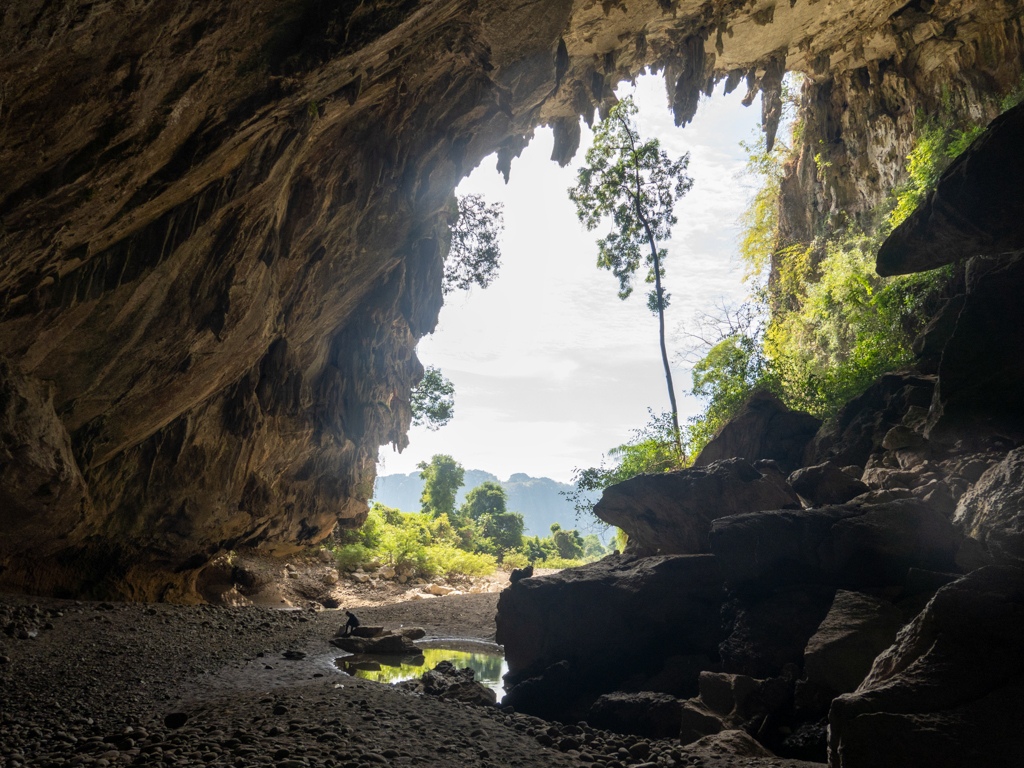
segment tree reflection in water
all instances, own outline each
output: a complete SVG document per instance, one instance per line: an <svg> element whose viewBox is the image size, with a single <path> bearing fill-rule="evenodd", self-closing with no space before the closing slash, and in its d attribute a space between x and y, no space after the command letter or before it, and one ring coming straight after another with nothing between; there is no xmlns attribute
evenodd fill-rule
<svg viewBox="0 0 1024 768"><path fill-rule="evenodd" d="M476 680L496 691L500 700L504 693L501 676L507 671L503 655L495 653L468 652L433 648L423 650L422 656L408 657L368 655L354 655L336 658L335 664L343 671L350 675L378 682L393 683L420 677L425 671L432 669L442 661L449 661L458 668L473 668Z"/></svg>

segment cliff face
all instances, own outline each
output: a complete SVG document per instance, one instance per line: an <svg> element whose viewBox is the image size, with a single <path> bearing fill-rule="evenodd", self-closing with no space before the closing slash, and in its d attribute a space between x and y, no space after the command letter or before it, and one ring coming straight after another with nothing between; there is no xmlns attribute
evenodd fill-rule
<svg viewBox="0 0 1024 768"><path fill-rule="evenodd" d="M35 591L189 600L198 570L213 553L245 544L286 552L323 539L335 525L362 522L379 444L406 445L409 390L422 373L413 346L436 323L447 234L446 206L456 182L493 151L504 174L539 124L555 128L555 160L566 163L579 145L579 120L613 104L612 87L650 65L664 72L677 122L686 123L716 80L761 92L768 134L778 125L780 77L789 68L812 75L805 97L816 120L808 135L828 138L836 182L820 184L802 154L794 185L812 220L823 211L868 204L905 157L915 107L932 108L943 83L954 82L968 105L1001 88L1020 72L1022 12L1011 0L941 3L862 0L572 2L567 0L529 2L245 0L190 5L162 0L57 1L11 0L0 18L0 569L3 583Z"/></svg>
<svg viewBox="0 0 1024 768"><path fill-rule="evenodd" d="M942 2L923 0L904 4L880 24L855 30L841 48L816 56L807 69L798 117L804 127L782 184L780 234L784 243L808 242L835 218L858 218L882 202L889 192L906 180L906 160L924 118L939 115L950 120L984 125L1000 113L999 98L1019 85L1024 67L1024 28L1020 4L1012 0L970 0Z"/></svg>

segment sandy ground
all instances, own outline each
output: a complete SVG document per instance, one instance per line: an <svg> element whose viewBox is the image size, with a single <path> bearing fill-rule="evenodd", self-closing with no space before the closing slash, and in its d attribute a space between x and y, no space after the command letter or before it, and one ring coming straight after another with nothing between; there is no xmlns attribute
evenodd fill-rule
<svg viewBox="0 0 1024 768"><path fill-rule="evenodd" d="M446 701L345 675L332 662L341 653L328 644L342 621L340 610L279 610L252 606L232 607L89 603L0 595L0 766L178 766L189 765L371 768L384 765L497 766L646 766L809 766L813 764L777 759L733 757L711 748L681 748L677 742L622 737L581 726L552 724L524 715ZM497 592L389 602L389 594L357 610L364 624L423 626L431 636L493 641ZM356 608L359 588L345 598Z"/></svg>

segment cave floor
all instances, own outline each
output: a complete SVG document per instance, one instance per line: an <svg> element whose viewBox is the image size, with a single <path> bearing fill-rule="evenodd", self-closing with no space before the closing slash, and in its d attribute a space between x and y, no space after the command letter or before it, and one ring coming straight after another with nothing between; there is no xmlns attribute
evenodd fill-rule
<svg viewBox="0 0 1024 768"><path fill-rule="evenodd" d="M558 766L691 765L718 768L741 766L793 768L815 764L779 759L741 757L683 749L675 741L650 741L651 751L646 759L615 757L616 736L597 731L597 741L566 752L543 746L535 737L553 726L531 717L427 697L343 674L332 664L337 652L327 643L341 624L341 612L83 602L0 595L0 747L0 766L118 765L331 766L350 768L390 765L487 766ZM430 637L493 640L497 594L474 594L359 608L363 624L422 626ZM306 654L296 661L283 657L286 650Z"/></svg>

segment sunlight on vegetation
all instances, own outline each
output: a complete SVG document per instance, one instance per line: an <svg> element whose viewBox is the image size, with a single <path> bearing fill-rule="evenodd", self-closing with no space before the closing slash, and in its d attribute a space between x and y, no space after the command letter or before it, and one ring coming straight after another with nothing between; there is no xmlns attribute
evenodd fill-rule
<svg viewBox="0 0 1024 768"><path fill-rule="evenodd" d="M958 264L912 275L882 278L874 271L877 252L885 238L915 210L936 185L943 171L984 131L984 126L955 120L950 96L945 96L937 116L918 116L914 146L906 159L906 181L857 222L831 220L812 242L783 242L779 227L780 186L803 141L803 125L794 118L799 81L788 77L783 94L789 125L789 142L778 141L769 154L763 133L740 145L747 156L747 175L757 180L757 188L739 221L741 233L736 248L752 291L741 307L721 306L701 312L687 335L693 344L679 357L692 365L692 395L704 400L704 410L681 430L688 462L674 461L672 428L665 415L651 414L649 422L626 443L608 451L612 464L575 470L575 492L568 494L579 515L593 512L586 496L643 472L662 472L678 469L692 461L756 389L772 391L789 406L827 419L884 373L907 367L915 360L910 346L958 278ZM1024 78L998 105L1003 112L1024 100ZM819 182L827 182L831 164L820 151L815 157Z"/></svg>
<svg viewBox="0 0 1024 768"><path fill-rule="evenodd" d="M386 564L420 577L467 575L476 576L494 573L500 563L507 569L532 565L542 568L563 568L576 566L604 557L608 552L596 534L584 536L575 530L562 530L558 524L553 524L550 537L525 537L523 515L506 510L507 493L498 483L486 481L470 491L461 505L456 507L456 495L463 484L465 469L450 456L438 454L420 465L424 486L420 512L404 512L375 503L369 511L367 520L358 531L336 532L333 553L341 569L372 563Z"/></svg>

